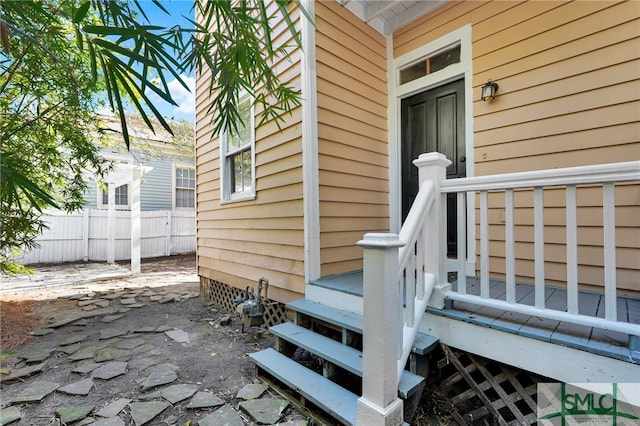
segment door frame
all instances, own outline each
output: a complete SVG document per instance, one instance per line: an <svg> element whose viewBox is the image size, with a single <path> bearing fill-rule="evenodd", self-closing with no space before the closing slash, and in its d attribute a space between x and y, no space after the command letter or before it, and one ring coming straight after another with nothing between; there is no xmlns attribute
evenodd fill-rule
<svg viewBox="0 0 640 426"><path fill-rule="evenodd" d="M471 24L466 25L397 58L393 59L393 35L387 36L387 70L389 99L388 107L389 165L390 190L389 195L390 232L398 233L401 226L401 201L402 197L401 156L401 103L402 99L462 78L465 86L465 141L466 175L470 177L475 175L475 167L473 133L473 104L471 38ZM460 63L451 65L439 71L400 85L399 80L400 69L433 55L457 44L461 46ZM465 263L467 275L474 275L476 254L475 245L475 221L470 219L467 223L467 258ZM473 218L475 213L475 197L467 195L467 217ZM447 262L447 271L457 271L457 262L452 260Z"/></svg>

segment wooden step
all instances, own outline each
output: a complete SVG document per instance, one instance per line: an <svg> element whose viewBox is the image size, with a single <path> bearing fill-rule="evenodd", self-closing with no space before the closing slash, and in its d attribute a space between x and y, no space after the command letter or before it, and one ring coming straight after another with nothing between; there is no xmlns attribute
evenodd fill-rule
<svg viewBox="0 0 640 426"><path fill-rule="evenodd" d="M326 378L308 369L273 349L269 348L249 355L259 368L295 391L343 424L348 425L356 425L356 408L358 396L340 386Z"/></svg>
<svg viewBox="0 0 640 426"><path fill-rule="evenodd" d="M290 309L308 316L313 317L342 328L362 335L362 316L359 314L335 308L330 306L304 299L300 299L287 303L286 306ZM435 337L422 333L417 333L412 352L421 355L426 355L438 345L439 339Z"/></svg>
<svg viewBox="0 0 640 426"><path fill-rule="evenodd" d="M362 316L359 314L339 309L323 304L305 299L299 299L286 304L287 308L291 309L295 311L321 320L360 334L362 333Z"/></svg>
<svg viewBox="0 0 640 426"><path fill-rule="evenodd" d="M302 327L296 325L292 323L283 323L269 328L270 332L279 338L285 340L314 354L329 362L362 378L362 353L355 349ZM408 371L404 370L401 376L398 391L399 397L403 399L407 399L417 391L421 390L424 385L424 378Z"/></svg>

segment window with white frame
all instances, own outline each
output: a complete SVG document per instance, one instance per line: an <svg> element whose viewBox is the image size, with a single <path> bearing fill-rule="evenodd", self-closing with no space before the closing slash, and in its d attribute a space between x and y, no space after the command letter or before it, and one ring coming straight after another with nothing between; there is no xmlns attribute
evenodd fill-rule
<svg viewBox="0 0 640 426"><path fill-rule="evenodd" d="M115 207L129 207L128 185L123 185L115 188ZM102 205L108 206L108 192L104 190L101 191L102 197Z"/></svg>
<svg viewBox="0 0 640 426"><path fill-rule="evenodd" d="M245 95L240 99L239 106L240 117L236 130L229 130L223 133L221 139L221 166L222 202L237 201L255 198L255 146L254 111L250 95Z"/></svg>
<svg viewBox="0 0 640 426"><path fill-rule="evenodd" d="M129 192L129 185L125 184L115 188L115 205L116 209L127 209L130 207ZM98 183L98 208L107 208L109 203L107 189ZM131 159L117 154L109 154L105 155L104 158L117 164L126 164L131 163Z"/></svg>
<svg viewBox="0 0 640 426"><path fill-rule="evenodd" d="M175 208L195 208L195 169L188 167L175 166L175 179L174 183L175 187Z"/></svg>

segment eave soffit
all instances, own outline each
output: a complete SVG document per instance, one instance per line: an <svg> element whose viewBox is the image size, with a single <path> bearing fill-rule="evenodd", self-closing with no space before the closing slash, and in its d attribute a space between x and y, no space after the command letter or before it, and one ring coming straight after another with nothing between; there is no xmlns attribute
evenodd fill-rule
<svg viewBox="0 0 640 426"><path fill-rule="evenodd" d="M384 35L390 35L396 30L420 17L429 13L448 1L449 0L335 0L340 4L348 9L366 23Z"/></svg>

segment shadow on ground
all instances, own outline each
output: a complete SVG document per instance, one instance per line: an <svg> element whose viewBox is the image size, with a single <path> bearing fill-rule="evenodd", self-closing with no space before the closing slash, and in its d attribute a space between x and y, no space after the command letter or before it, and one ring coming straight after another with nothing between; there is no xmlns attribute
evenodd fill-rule
<svg viewBox="0 0 640 426"><path fill-rule="evenodd" d="M242 395L253 388L255 372L247 354L272 345L272 339L262 328L254 327L244 333L240 333L241 321L227 312L219 311L200 298L194 256L180 256L143 263L143 272L140 276L68 286L62 285L5 293L0 296L2 307L2 424L6 424L11 415L20 416L14 424L51 425L66 423L108 425L143 424L255 424L264 424L266 419L255 419L255 413L271 410L272 416L265 423L287 422L304 425L304 417L268 390L258 387L260 398L254 394ZM4 335L19 341L20 347L9 348ZM269 407L253 406L268 403Z"/></svg>

